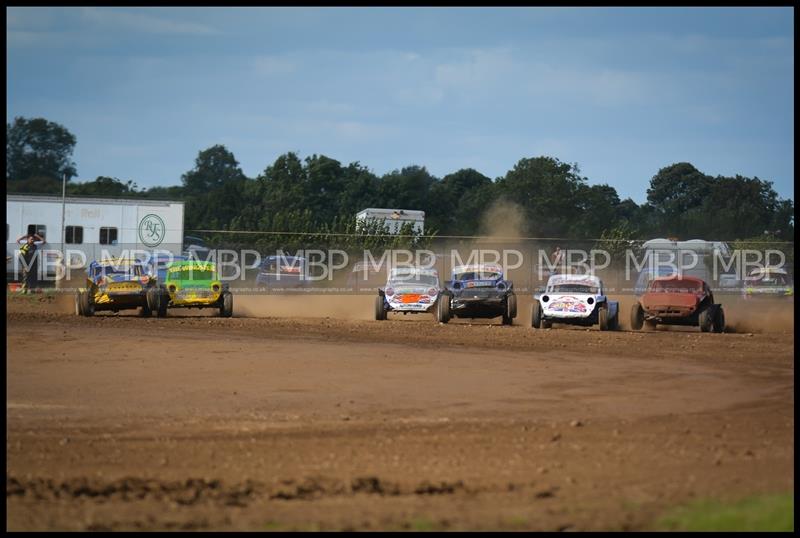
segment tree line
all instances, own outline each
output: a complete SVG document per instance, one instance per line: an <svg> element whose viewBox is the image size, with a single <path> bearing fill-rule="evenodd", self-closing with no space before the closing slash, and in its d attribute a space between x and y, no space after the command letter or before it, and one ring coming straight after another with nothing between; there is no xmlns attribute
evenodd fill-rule
<svg viewBox="0 0 800 538"><path fill-rule="evenodd" d="M278 157L255 177L246 177L233 153L221 144L199 151L193 167L183 174L178 185L140 189L134 181L104 176L88 182L73 182L78 170L71 157L77 139L65 127L41 118L17 118L7 126L7 192L60 194L62 177L67 176L67 192L71 195L174 199L185 201L185 229L302 232L322 238L330 234L355 233L355 213L369 207L424 210L426 234L471 236L485 233L483 215L495 202L516 206L522 215L522 234L532 237L561 237L575 239L646 239L654 237L699 238L732 241L750 239L794 241L794 201L780 198L770 182L756 177L707 175L686 161L662 167L649 181L646 203L638 204L629 198L621 200L615 188L607 184L590 184L576 163L565 163L552 156L523 157L505 175L493 179L467 167L438 178L421 165L411 165L379 176L357 161L346 165L331 157L316 154L303 158L290 151ZM284 244L295 241L286 236Z"/></svg>

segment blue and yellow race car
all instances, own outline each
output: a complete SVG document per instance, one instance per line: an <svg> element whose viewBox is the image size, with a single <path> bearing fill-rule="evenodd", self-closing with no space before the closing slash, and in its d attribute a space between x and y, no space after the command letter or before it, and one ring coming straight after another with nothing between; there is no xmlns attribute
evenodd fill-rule
<svg viewBox="0 0 800 538"><path fill-rule="evenodd" d="M84 316L91 316L98 311L106 311L119 312L120 310L139 309L142 316L150 316L153 310L152 306L157 290L155 277L149 274L147 266L141 261L131 258L106 258L91 263L87 269L87 279L86 288L79 289L76 294L75 304L76 314Z"/></svg>

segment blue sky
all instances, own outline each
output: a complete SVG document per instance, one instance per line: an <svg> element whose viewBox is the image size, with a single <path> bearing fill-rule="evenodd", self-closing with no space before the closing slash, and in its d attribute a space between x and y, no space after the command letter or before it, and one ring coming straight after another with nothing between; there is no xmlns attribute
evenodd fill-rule
<svg viewBox="0 0 800 538"><path fill-rule="evenodd" d="M686 160L708 174L757 176L774 182L776 191L784 198L794 198L794 10L790 8L93 8L7 8L7 122L16 116L43 117L64 125L78 137L74 157L81 182L103 175L134 180L139 186L176 185L201 150L220 142L235 154L247 176L255 177L285 151L327 155L345 164L357 160L379 175L410 164L424 165L438 177L469 166L492 178L504 175L520 158L547 155L578 164L591 183L609 183L624 197L643 203L650 178L663 166Z"/></svg>

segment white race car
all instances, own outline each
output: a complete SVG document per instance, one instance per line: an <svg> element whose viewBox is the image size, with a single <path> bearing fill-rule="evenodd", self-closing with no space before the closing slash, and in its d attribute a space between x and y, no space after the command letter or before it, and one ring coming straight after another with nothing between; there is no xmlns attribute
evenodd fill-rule
<svg viewBox="0 0 800 538"><path fill-rule="evenodd" d="M535 328L550 328L553 322L586 326L598 324L601 331L619 329L619 305L617 301L610 301L606 296L602 281L597 276L569 274L557 274L551 276L548 280L544 293L534 295L531 316L531 325Z"/></svg>
<svg viewBox="0 0 800 538"><path fill-rule="evenodd" d="M438 272L434 269L427 269L415 267L399 267L391 270L385 287L378 290L378 296L375 301L375 320L386 320L388 312L416 313L433 312L437 321L446 323L450 317L450 298L441 288Z"/></svg>

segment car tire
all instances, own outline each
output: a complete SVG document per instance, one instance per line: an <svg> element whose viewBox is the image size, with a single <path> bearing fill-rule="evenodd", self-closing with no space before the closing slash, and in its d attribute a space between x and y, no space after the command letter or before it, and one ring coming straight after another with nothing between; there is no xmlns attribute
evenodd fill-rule
<svg viewBox="0 0 800 538"><path fill-rule="evenodd" d="M139 308L139 316L142 317L150 317L152 314L152 310L148 304L145 304Z"/></svg>
<svg viewBox="0 0 800 538"><path fill-rule="evenodd" d="M81 316L83 316L83 305L81 299L81 292L82 291L78 290L75 295L75 311L76 315Z"/></svg>
<svg viewBox="0 0 800 538"><path fill-rule="evenodd" d="M644 311L640 303L637 302L631 309L631 317L630 321L632 330L641 330L643 326L644 322Z"/></svg>
<svg viewBox="0 0 800 538"><path fill-rule="evenodd" d="M717 305L715 315L713 319L713 332L718 333L724 332L725 328L725 319L723 310L722 305Z"/></svg>
<svg viewBox="0 0 800 538"><path fill-rule="evenodd" d="M513 321L517 316L517 301L515 293L510 293L507 299L509 316Z"/></svg>
<svg viewBox="0 0 800 538"><path fill-rule="evenodd" d="M150 287L146 293L146 297L147 305L151 312L158 311L159 295L159 288L154 287Z"/></svg>
<svg viewBox="0 0 800 538"><path fill-rule="evenodd" d="M448 323L450 319L451 315L450 308L450 297L446 294L442 294L439 298L437 305L437 321L440 323Z"/></svg>
<svg viewBox="0 0 800 538"><path fill-rule="evenodd" d="M80 308L83 316L89 317L93 316L95 312L94 305L91 299L89 290L80 290L79 295L81 304Z"/></svg>
<svg viewBox="0 0 800 538"><path fill-rule="evenodd" d="M163 318L167 316L168 305L170 300L170 297L167 291L163 289L159 289L157 293L157 306L156 313L158 318Z"/></svg>
<svg viewBox="0 0 800 538"><path fill-rule="evenodd" d="M551 329L552 327L553 322L550 320L546 320L544 318L541 322L541 327L544 329Z"/></svg>
<svg viewBox="0 0 800 538"><path fill-rule="evenodd" d="M608 309L604 307L600 307L598 311L598 322L600 331L605 331L609 330L609 324Z"/></svg>
<svg viewBox="0 0 800 538"><path fill-rule="evenodd" d="M716 308L712 304L699 313L698 322L701 332L705 333L710 332L713 327L714 316Z"/></svg>
<svg viewBox="0 0 800 538"><path fill-rule="evenodd" d="M220 307L220 316L226 318L232 317L233 311L233 295L228 291L224 291L221 298Z"/></svg>
<svg viewBox="0 0 800 538"><path fill-rule="evenodd" d="M539 329L542 321L541 316L541 306L538 300L534 300L534 301L531 307L531 326L536 329Z"/></svg>
<svg viewBox="0 0 800 538"><path fill-rule="evenodd" d="M514 296L512 295L506 297L504 309L502 316L502 325L513 325L512 305L514 310L516 309L516 301ZM512 303L512 298L513 300L513 306Z"/></svg>
<svg viewBox="0 0 800 538"><path fill-rule="evenodd" d="M384 296L378 295L375 300L375 320L377 321L386 320L387 318L386 311L384 303Z"/></svg>

